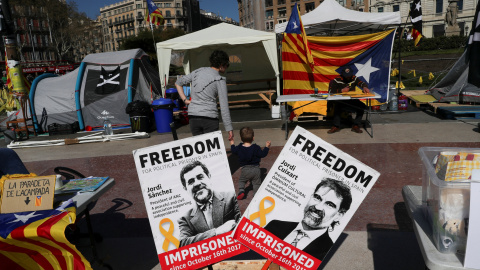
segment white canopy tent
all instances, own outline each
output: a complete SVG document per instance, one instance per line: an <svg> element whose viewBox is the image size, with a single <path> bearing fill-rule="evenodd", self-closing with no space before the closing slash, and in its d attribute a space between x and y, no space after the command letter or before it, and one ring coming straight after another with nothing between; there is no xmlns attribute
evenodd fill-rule
<svg viewBox="0 0 480 270"><path fill-rule="evenodd" d="M183 65L185 73L188 74L197 68L204 66L209 66L209 56L214 50L219 49L226 51L234 61L236 69L231 71L232 65L227 71L227 80L242 81L249 81L270 78L276 78L276 88L277 94L280 94L280 83L276 42L276 34L272 33L245 28L225 23L221 23L205 29L162 42L156 43L160 75L163 91L165 91L169 74L169 69L172 51L184 51L184 56Z"/></svg>
<svg viewBox="0 0 480 270"><path fill-rule="evenodd" d="M357 34L363 31L371 31L375 32L384 29L386 25L397 25L401 23L401 17L400 12L391 12L373 13L356 11L342 7L336 0L324 0L317 8L301 16L301 19L307 35L346 35ZM284 32L289 21L280 24L276 24L275 29L276 34Z"/></svg>

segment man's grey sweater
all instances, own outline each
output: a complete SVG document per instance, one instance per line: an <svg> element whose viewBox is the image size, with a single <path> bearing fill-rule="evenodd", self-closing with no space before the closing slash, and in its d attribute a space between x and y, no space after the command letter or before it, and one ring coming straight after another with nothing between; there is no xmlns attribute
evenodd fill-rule
<svg viewBox="0 0 480 270"><path fill-rule="evenodd" d="M233 130L228 104L228 96L226 82L226 78L220 75L219 72L210 67L203 67L193 71L190 74L183 76L176 81L176 84L181 86L186 85L191 83L191 96L192 98L188 108L188 114L194 116L200 116L212 118L218 118L218 111L216 98L219 98L221 112L223 123L226 131L230 131Z"/></svg>

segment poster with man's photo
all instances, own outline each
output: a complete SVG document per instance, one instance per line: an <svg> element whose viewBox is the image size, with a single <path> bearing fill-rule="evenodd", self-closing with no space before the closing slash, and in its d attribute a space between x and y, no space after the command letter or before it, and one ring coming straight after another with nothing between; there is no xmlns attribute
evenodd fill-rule
<svg viewBox="0 0 480 270"><path fill-rule="evenodd" d="M252 200L233 233L233 238L275 263L288 269L317 269L320 264L380 175L378 172L316 136L301 127L297 127L294 131L282 150L255 196Z"/></svg>
<svg viewBox="0 0 480 270"><path fill-rule="evenodd" d="M133 151L135 163L161 268L165 270L172 269L197 269L226 259L249 250L248 248L233 240L231 233L241 216L229 167L222 134L218 131L211 133L140 149Z"/></svg>

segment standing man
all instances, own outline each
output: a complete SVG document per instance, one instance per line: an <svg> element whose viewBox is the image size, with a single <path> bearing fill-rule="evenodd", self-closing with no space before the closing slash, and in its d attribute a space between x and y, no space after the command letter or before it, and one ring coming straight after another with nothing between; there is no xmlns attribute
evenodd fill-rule
<svg viewBox="0 0 480 270"><path fill-rule="evenodd" d="M291 244L318 259L322 261L330 249L334 244L328 233L334 230L335 226L340 224L339 221L350 208L352 201L350 189L347 185L340 181L329 178L325 178L317 185L313 194L304 209L304 216L301 222L292 222L276 220L270 221L265 227L265 229L286 242Z"/></svg>
<svg viewBox="0 0 480 270"><path fill-rule="evenodd" d="M364 103L357 99L352 100L331 101L334 105L333 127L326 133L331 134L340 131L341 121L341 113L346 110L350 109L354 110L356 114L351 131L356 133L360 133L364 132L359 127L361 123L364 112L365 107L366 107ZM332 94L345 93L350 91L354 91L357 86L361 88L364 93L369 93L370 91L367 84L354 75L350 67L346 66L343 70L340 75L331 81L329 85L329 93Z"/></svg>
<svg viewBox="0 0 480 270"><path fill-rule="evenodd" d="M217 96L219 99L223 123L225 128L229 135L228 141L234 138L233 129L228 104L228 97L226 81L226 77L221 76L229 66L229 58L228 54L220 50L215 50L211 55L209 59L210 63L210 67L203 67L195 70L189 74L178 79L175 84L177 90L180 97L188 107L188 113L191 132L194 136L219 130L219 122L217 104ZM187 99L183 91L182 85L191 84L191 100Z"/></svg>
<svg viewBox="0 0 480 270"><path fill-rule="evenodd" d="M207 167L199 161L195 161L182 168L180 175L181 181L184 188L194 198L194 206L184 214L178 221L180 229L180 247L213 237L230 231L235 227L241 216L238 204L235 198L235 192L217 192L212 189L211 176Z"/></svg>

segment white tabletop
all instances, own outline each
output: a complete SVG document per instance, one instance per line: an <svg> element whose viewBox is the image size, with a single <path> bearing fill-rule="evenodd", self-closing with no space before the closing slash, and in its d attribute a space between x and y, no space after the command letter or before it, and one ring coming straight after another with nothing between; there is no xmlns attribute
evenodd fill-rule
<svg viewBox="0 0 480 270"><path fill-rule="evenodd" d="M335 100L339 100L360 99L376 99L381 98L381 96L374 92L370 92L376 96L359 97L351 98L350 96L338 95L328 95L325 97L316 97L311 95L313 94L306 94L286 95L281 95L277 97L276 102L279 103L287 102L300 101L308 101Z"/></svg>

